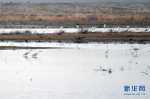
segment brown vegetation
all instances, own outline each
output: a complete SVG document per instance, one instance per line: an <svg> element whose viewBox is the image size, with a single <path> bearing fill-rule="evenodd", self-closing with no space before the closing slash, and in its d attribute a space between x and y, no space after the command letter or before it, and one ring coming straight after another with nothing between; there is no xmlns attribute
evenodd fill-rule
<svg viewBox="0 0 150 99"><path fill-rule="evenodd" d="M23 46L0 46L0 50L8 50L8 49L13 49L13 50L16 50L16 49L68 49L67 47L23 47ZM70 49L70 48L69 49Z"/></svg>
<svg viewBox="0 0 150 99"><path fill-rule="evenodd" d="M103 24L107 24L107 27L125 27L130 24L130 27L147 27L150 23L150 7L148 2L148 4L142 3L105 3L76 3L36 3L16 3L10 2L12 3L0 3L0 28L20 28L45 27L58 27L62 26L67 27L75 27L77 23L80 27L90 27L94 26L99 27L103 27Z"/></svg>
<svg viewBox="0 0 150 99"><path fill-rule="evenodd" d="M81 36L84 37L85 42L86 41L137 41L141 40L146 41L150 41L150 33L92 33L86 34L76 33L72 34L66 33L61 34L63 35L53 34L4 34L6 35L2 34L0 35L0 39L1 41L8 40L27 41L31 40L30 41L34 40L38 41L42 40L40 41L54 41L52 40L60 41L58 40L65 41L74 41L77 36Z"/></svg>
<svg viewBox="0 0 150 99"><path fill-rule="evenodd" d="M93 20L98 21L123 21L121 22L128 21L150 21L150 15L145 13L140 13L138 14L106 14L90 15L83 14L75 15L17 15L13 14L9 15L0 15L0 21L95 21Z"/></svg>

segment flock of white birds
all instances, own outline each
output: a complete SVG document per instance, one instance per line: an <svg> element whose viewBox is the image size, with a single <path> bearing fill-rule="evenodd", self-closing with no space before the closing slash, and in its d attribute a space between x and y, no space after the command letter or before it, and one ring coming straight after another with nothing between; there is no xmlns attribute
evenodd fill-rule
<svg viewBox="0 0 150 99"><path fill-rule="evenodd" d="M39 51L31 55L33 58L36 58L39 53L43 51ZM26 52L22 55L25 57L27 57L30 53L32 50L30 50Z"/></svg>
<svg viewBox="0 0 150 99"><path fill-rule="evenodd" d="M91 33L102 33L109 32L113 33L120 32L140 32L138 33L143 32L150 32L149 26L144 28L130 28L130 26L128 26L125 28L118 27L116 28L110 28L106 27L106 25L105 23L103 28L90 27L92 28L80 28L77 24L76 28L62 28L64 27L56 28L46 28L48 27L44 28L31 28L33 29L25 28L25 29L23 28L19 29L21 28L8 29L10 28L4 29L0 29L0 34L6 33L5 34L20 32L18 33L26 33L24 32L29 31L33 34L37 34L36 33L40 34L53 33L61 33L59 32L68 33L78 33L82 31L80 30L86 30Z"/></svg>

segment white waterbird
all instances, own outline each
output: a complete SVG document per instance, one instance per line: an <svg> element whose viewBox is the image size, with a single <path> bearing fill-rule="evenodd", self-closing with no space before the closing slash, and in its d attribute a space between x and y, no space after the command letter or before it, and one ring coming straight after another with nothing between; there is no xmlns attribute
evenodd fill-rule
<svg viewBox="0 0 150 99"><path fill-rule="evenodd" d="M27 56L32 50L30 50L26 52L22 55L24 56Z"/></svg>
<svg viewBox="0 0 150 99"><path fill-rule="evenodd" d="M141 49L131 46L132 47L132 51L133 49L135 53L136 52L137 55L137 51Z"/></svg>
<svg viewBox="0 0 150 99"><path fill-rule="evenodd" d="M79 29L79 27L80 26L76 25L76 28Z"/></svg>
<svg viewBox="0 0 150 99"><path fill-rule="evenodd" d="M149 26L144 30L147 31L149 30Z"/></svg>
<svg viewBox="0 0 150 99"><path fill-rule="evenodd" d="M41 52L43 51L39 51L39 52L32 54L32 57L35 57Z"/></svg>
<svg viewBox="0 0 150 99"><path fill-rule="evenodd" d="M106 28L106 24L104 24L104 28Z"/></svg>
<svg viewBox="0 0 150 99"><path fill-rule="evenodd" d="M108 46L107 44L107 49L105 49L105 55L108 54Z"/></svg>

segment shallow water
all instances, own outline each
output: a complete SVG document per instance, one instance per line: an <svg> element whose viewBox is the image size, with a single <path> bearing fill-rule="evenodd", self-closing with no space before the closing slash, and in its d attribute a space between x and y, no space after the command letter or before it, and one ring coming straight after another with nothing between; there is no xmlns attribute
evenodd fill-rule
<svg viewBox="0 0 150 99"><path fill-rule="evenodd" d="M135 44L131 45L127 44L97 44L99 43L89 44L70 44L46 43L38 45L32 43L31 46L48 46L73 47L73 49L42 49L40 54L36 58L32 58L31 55L40 50L33 50L27 57L23 57L23 54L28 50L1 50L0 53L0 99L32 99L30 98L37 99L59 99L63 98L68 99L72 98L73 99L135 99L133 98L140 99L150 99L150 67L149 69L150 63L150 44L143 45ZM134 95L125 95L124 86L127 85L132 86L134 85L139 86L144 85L146 90L139 93L144 93L145 95L136 96ZM99 71L100 66L105 69L111 68L112 72L111 74L106 71ZM139 48L138 52L131 54L133 52L131 46ZM108 57L104 52L108 45ZM123 66L124 70L120 70ZM134 93L138 93L139 91L134 92ZM133 93L131 90L129 93Z"/></svg>

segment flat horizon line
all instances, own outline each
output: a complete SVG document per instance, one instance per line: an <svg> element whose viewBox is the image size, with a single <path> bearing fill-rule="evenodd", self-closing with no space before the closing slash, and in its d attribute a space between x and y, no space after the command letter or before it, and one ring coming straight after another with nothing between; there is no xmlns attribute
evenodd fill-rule
<svg viewBox="0 0 150 99"><path fill-rule="evenodd" d="M138 1L139 2L133 1L123 1L125 2L117 1L118 2L111 1L107 2L109 1L104 2L106 1L85 1L87 2L83 1L79 1L81 2L0 2L1 3L13 3L11 4L16 3L39 3L37 4L42 3L143 3L147 2L145 3L149 2L150 4L150 1L140 1L142 2Z"/></svg>

